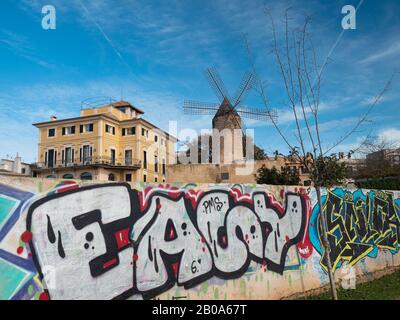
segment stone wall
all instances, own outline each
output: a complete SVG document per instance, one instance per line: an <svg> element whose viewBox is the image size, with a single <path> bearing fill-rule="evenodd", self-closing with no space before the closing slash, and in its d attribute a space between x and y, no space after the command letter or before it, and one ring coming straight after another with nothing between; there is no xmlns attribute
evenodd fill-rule
<svg viewBox="0 0 400 320"><path fill-rule="evenodd" d="M253 162L237 162L229 165L213 164L177 164L168 166L167 175L167 182L176 183L188 183L192 181L196 181L199 183L244 183L249 184L256 183L255 175L257 174L257 170L264 166L270 169L275 167L279 170L286 165L285 159L281 158L276 159L262 160L257 160ZM305 180L309 180L309 176L304 174L300 174L300 180L302 185ZM224 178L224 174L228 179Z"/></svg>

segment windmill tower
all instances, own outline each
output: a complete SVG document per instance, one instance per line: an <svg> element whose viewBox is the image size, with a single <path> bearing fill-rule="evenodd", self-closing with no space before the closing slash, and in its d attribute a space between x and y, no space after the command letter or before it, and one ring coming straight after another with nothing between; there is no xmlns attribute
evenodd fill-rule
<svg viewBox="0 0 400 320"><path fill-rule="evenodd" d="M264 121L277 120L277 115L275 110L266 110L244 107L242 104L245 99L254 85L255 79L252 73L247 72L244 76L236 92L233 101L230 97L219 75L215 69L210 68L205 71L205 75L211 87L219 99L219 103L205 103L189 100L184 102L184 113L195 115L214 115L212 122L213 134L212 139L219 139L220 151L220 163L229 163L244 160L244 150L243 145L245 125L241 117Z"/></svg>

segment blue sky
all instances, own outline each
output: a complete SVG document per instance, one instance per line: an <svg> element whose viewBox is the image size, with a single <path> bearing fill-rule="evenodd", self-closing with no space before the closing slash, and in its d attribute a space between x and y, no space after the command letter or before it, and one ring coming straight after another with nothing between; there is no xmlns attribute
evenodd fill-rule
<svg viewBox="0 0 400 320"><path fill-rule="evenodd" d="M217 100L203 75L204 68L215 66L233 96L244 72L251 69L241 35L246 32L253 48L257 66L263 79L269 82L268 93L271 103L279 111L279 125L294 143L294 120L287 108L281 78L275 62L270 54L271 36L269 20L262 11L266 5L279 20L286 8L291 6L291 24L300 26L306 14L312 17L311 33L320 58L324 59L332 48L341 32L342 7L347 4L357 6L361 0L331 1L269 1L253 0L249 1L231 0L201 1L69 0L2 0L0 6L0 124L0 157L13 156L19 151L25 161L36 161L38 131L31 123L48 120L53 114L60 118L78 116L82 99L99 96L122 97L145 111L146 119L167 130L169 120L178 120L178 128L210 128L211 116L194 117L181 115L185 98L213 103ZM320 120L324 146L328 147L351 128L368 107L368 103L383 87L393 71L400 69L400 2L395 0L364 0L357 13L357 30L346 30L332 52L331 61L325 72L321 96L321 109ZM399 113L400 80L397 76L390 90L371 114L370 121L335 151L353 149L368 132L400 141ZM263 122L247 121L247 128L255 128L255 141L269 153L277 149L283 153L288 150L272 126ZM49 3L57 9L57 30L43 30L41 26L41 8ZM251 92L245 104L254 107L263 107L255 92Z"/></svg>

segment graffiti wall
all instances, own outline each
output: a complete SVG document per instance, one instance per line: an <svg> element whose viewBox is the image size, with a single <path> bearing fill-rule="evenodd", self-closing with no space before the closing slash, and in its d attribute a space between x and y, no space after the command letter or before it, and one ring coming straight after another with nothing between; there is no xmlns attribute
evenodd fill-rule
<svg viewBox="0 0 400 320"><path fill-rule="evenodd" d="M322 241L322 220L314 189L253 185L176 185L136 184L132 186L122 183L94 184L71 181L38 180L30 178L0 178L0 299L277 299L325 285L328 281L325 257L326 253ZM338 188L323 191L323 205L331 248L330 255L337 276L350 265L359 274L372 272L400 264L398 241L400 233L400 193L387 191L347 190Z"/></svg>

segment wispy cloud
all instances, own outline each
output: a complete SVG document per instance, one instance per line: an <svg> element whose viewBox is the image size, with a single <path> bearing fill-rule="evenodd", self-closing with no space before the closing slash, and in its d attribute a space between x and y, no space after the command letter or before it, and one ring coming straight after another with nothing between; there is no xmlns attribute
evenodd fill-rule
<svg viewBox="0 0 400 320"><path fill-rule="evenodd" d="M394 56L400 54L400 39L396 39L390 46L386 47L385 48L370 55L364 59L359 62L365 64L370 63L385 59L386 58L394 58Z"/></svg>
<svg viewBox="0 0 400 320"><path fill-rule="evenodd" d="M77 0L88 18L94 25L98 30L113 50L121 62L127 67L129 72L133 75L133 72L130 66L120 52L114 43L111 39L106 33L103 29L101 25L95 19L92 14L87 8L81 0Z"/></svg>
<svg viewBox="0 0 400 320"><path fill-rule="evenodd" d="M18 56L22 58L30 61L45 68L54 68L51 64L41 57L36 53L34 48L27 39L23 36L14 32L6 30L0 30L0 46L9 50Z"/></svg>

